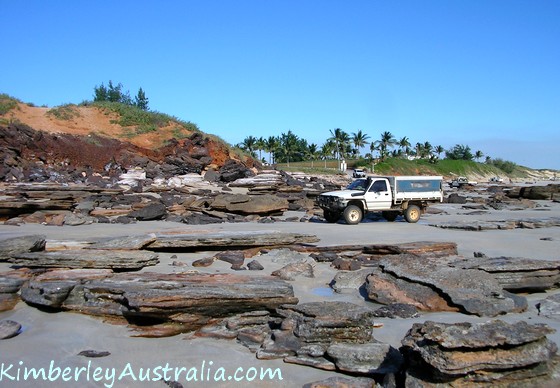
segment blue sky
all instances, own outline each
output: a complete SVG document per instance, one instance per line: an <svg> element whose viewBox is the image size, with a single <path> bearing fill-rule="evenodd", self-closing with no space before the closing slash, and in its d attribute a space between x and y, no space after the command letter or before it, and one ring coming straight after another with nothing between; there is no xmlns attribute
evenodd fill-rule
<svg viewBox="0 0 560 388"><path fill-rule="evenodd" d="M0 63L0 91L36 105L54 106L93 99L93 87L111 79L135 95L140 86L146 91L152 109L197 123L204 132L215 134L234 145L250 135L267 137L289 131L321 146L332 128L340 128L350 133L362 130L375 140L386 130L398 137L408 136L412 143L427 141L448 148L461 143L492 157L505 159L533 168L560 168L560 1L479 0L409 1L254 0L146 1L22 1L0 0L0 45L3 54Z"/></svg>

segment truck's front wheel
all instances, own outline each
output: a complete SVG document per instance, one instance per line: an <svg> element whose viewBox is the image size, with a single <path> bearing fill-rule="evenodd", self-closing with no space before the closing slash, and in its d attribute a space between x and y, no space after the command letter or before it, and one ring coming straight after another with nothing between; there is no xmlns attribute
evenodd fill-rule
<svg viewBox="0 0 560 388"><path fill-rule="evenodd" d="M415 223L419 220L421 215L421 211L419 207L415 205L411 205L405 210L404 214L405 220L410 223Z"/></svg>
<svg viewBox="0 0 560 388"><path fill-rule="evenodd" d="M345 220L347 224L352 225L358 224L362 220L363 214L363 213L360 207L354 205L350 205L345 208L345 209L343 213L344 220Z"/></svg>
<svg viewBox="0 0 560 388"><path fill-rule="evenodd" d="M324 210L324 216L325 220L329 223L336 223L340 218L340 213L328 210Z"/></svg>

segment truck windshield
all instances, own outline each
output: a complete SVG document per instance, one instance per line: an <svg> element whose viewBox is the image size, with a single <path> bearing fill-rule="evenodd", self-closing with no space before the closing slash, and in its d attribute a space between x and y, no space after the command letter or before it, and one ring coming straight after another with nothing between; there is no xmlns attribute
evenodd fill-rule
<svg viewBox="0 0 560 388"><path fill-rule="evenodd" d="M368 179L356 179L348 186L347 187L348 190L358 190L365 191L369 185Z"/></svg>

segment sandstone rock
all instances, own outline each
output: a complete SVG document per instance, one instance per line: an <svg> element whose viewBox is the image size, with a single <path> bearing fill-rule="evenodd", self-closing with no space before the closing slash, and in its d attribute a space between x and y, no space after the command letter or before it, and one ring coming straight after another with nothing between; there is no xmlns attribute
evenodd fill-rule
<svg viewBox="0 0 560 388"><path fill-rule="evenodd" d="M419 315L416 308L412 305L400 303L394 303L386 306L382 306L374 311L374 317L398 318L417 318Z"/></svg>
<svg viewBox="0 0 560 388"><path fill-rule="evenodd" d="M86 350L85 350L84 351L80 351L78 354L79 356L83 356L89 358L99 358L109 356L111 353L107 351Z"/></svg>
<svg viewBox="0 0 560 388"><path fill-rule="evenodd" d="M372 341L373 315L373 311L369 309L347 302L311 302L293 306L283 306L276 310L280 315L293 321L293 333L303 342L311 344L316 343L320 343L329 344L333 342L366 343Z"/></svg>
<svg viewBox="0 0 560 388"><path fill-rule="evenodd" d="M85 247L85 249L96 249L103 250L101 249L114 250L140 250L144 248L156 240L155 234L150 234L148 235L137 235L117 237L112 237L100 239Z"/></svg>
<svg viewBox="0 0 560 388"><path fill-rule="evenodd" d="M219 170L220 178L221 182L230 182L234 181L238 179L249 177L255 174L243 164L235 160L229 159L224 164Z"/></svg>
<svg viewBox="0 0 560 388"><path fill-rule="evenodd" d="M536 384L538 380L545 381L551 377L552 371L551 361L557 350L556 345L545 337L552 330L543 325L530 325L523 321L511 324L496 320L478 324L466 323L448 324L428 321L422 324L415 324L402 341L402 351L409 366L407 373L407 385L412 387L416 383L424 381L428 384L438 383L459 386L467 384L495 384L499 386L528 386Z"/></svg>
<svg viewBox="0 0 560 388"><path fill-rule="evenodd" d="M550 200L560 197L560 184L550 184L546 186L536 186L522 187L519 192L519 196L523 198L537 200Z"/></svg>
<svg viewBox="0 0 560 388"><path fill-rule="evenodd" d="M320 241L317 237L313 235L272 231L246 231L232 232L225 231L221 232L181 234L156 234L156 240L147 246L146 249L195 248L223 248L234 248L266 246L278 246L285 245L314 243Z"/></svg>
<svg viewBox="0 0 560 388"><path fill-rule="evenodd" d="M5 261L9 259L16 253L31 252L35 252L44 250L46 245L46 236L42 235L31 235L27 236L17 237L1 240L0 243L0 261Z"/></svg>
<svg viewBox="0 0 560 388"><path fill-rule="evenodd" d="M264 270L264 265L263 267L261 263L256 260L253 260L247 264L247 268L250 270L257 271Z"/></svg>
<svg viewBox="0 0 560 388"><path fill-rule="evenodd" d="M286 199L273 195L265 195L253 196L242 194L219 194L210 205L212 209L233 213L244 214L252 214L267 215L285 212L288 208L288 202Z"/></svg>
<svg viewBox="0 0 560 388"><path fill-rule="evenodd" d="M485 272L493 276L503 289L513 292L521 292L525 291L538 292L549 290L553 288L557 288L560 284L560 262L556 261L536 260L523 258L505 257L496 257L492 258L484 257L473 257L475 258L462 259L449 263L449 266L466 269L477 269Z"/></svg>
<svg viewBox="0 0 560 388"><path fill-rule="evenodd" d="M18 293L24 282L32 276L32 271L25 269L16 270L0 273L0 312L13 309L20 299Z"/></svg>
<svg viewBox="0 0 560 388"><path fill-rule="evenodd" d="M436 259L420 258L410 255L402 256L388 256L379 263L382 273L374 273L368 277L367 291L369 297L382 303L405 303L412 304L419 308L435 311L424 301L439 298L451 308L457 308L466 313L482 316L494 316L510 312L523 312L527 307L526 299L503 290L496 280L490 275L482 271L476 270L455 268L444 265ZM438 302L434 304L437 310L443 306ZM412 293L407 286L413 286Z"/></svg>
<svg viewBox="0 0 560 388"><path fill-rule="evenodd" d="M373 269L369 268L356 271L342 271L337 273L334 278L331 282L330 285L333 290L338 293L349 290L354 291L358 290L365 284L367 276L373 272Z"/></svg>
<svg viewBox="0 0 560 388"><path fill-rule="evenodd" d="M341 343L334 343L329 346L327 350L327 355L333 359L338 369L346 372L366 374L378 374L395 373L399 371L402 364L402 357L398 350L387 344L379 342L371 342L363 344Z"/></svg>
<svg viewBox="0 0 560 388"><path fill-rule="evenodd" d="M160 202L155 202L149 204L141 209L132 212L128 214L129 217L133 217L140 221L157 220L164 218L167 214L167 210L165 205Z"/></svg>
<svg viewBox="0 0 560 388"><path fill-rule="evenodd" d="M314 278L313 266L309 263L290 263L276 271L272 272L272 276L280 277L280 279L294 281L296 277L301 276L310 278Z"/></svg>
<svg viewBox="0 0 560 388"><path fill-rule="evenodd" d="M245 257L243 251L223 251L225 252L220 252L214 256L215 260L218 260L226 262L232 265L231 269L237 270L242 269L244 263Z"/></svg>
<svg viewBox="0 0 560 388"><path fill-rule="evenodd" d="M279 305L297 303L292 287L284 281L270 277L249 277L227 274L202 274L184 273L180 274L140 273L112 273L106 270L59 270L47 272L33 279L22 288L21 297L27 303L57 310L81 312L87 314L125 319L137 329L143 328L146 336L169 335L196 330L214 320L242 313L254 311L274 311Z"/></svg>
<svg viewBox="0 0 560 388"><path fill-rule="evenodd" d="M138 270L158 263L158 255L152 252L116 250L115 251L86 249L80 249L76 250L50 251L24 253L14 254L9 262L22 266L32 268L101 268L125 270Z"/></svg>
<svg viewBox="0 0 560 388"><path fill-rule="evenodd" d="M539 314L545 317L555 320L560 321L560 294L555 294L548 297L536 304Z"/></svg>
<svg viewBox="0 0 560 388"><path fill-rule="evenodd" d="M0 321L0 340L11 338L16 336L20 333L21 329L21 325L17 322L10 320L4 320Z"/></svg>

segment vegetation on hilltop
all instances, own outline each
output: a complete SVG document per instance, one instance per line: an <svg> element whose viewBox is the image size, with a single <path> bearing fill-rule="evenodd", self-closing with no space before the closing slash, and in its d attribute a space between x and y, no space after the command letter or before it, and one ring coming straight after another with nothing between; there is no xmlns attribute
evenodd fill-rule
<svg viewBox="0 0 560 388"><path fill-rule="evenodd" d="M513 162L487 156L480 150L473 152L469 145L457 144L446 150L440 145L434 146L428 141L415 143L414 147L407 136L397 139L389 130L381 133L378 140L370 140L370 136L360 130L355 133L349 134L341 129L337 128L329 131L329 135L321 147L296 135L291 131L265 139L248 136L237 146L264 162L268 162L262 158L262 150L269 155L269 163L279 164L284 169L330 169L338 170L343 159L349 168L360 167L382 174L432 174L449 176L458 175L476 175L480 176L505 175L512 177L520 177L526 175L527 168L518 166ZM362 156L363 148L369 151ZM484 157L484 163L480 162Z"/></svg>

